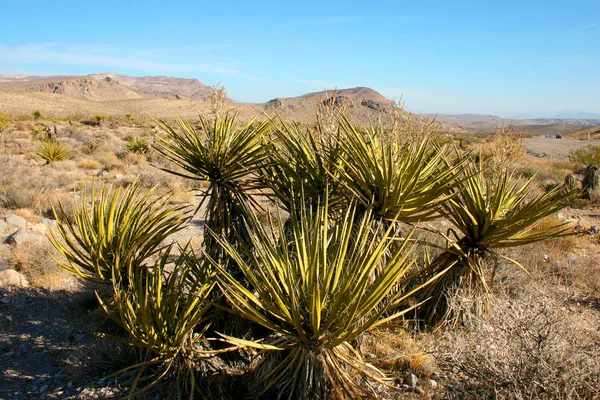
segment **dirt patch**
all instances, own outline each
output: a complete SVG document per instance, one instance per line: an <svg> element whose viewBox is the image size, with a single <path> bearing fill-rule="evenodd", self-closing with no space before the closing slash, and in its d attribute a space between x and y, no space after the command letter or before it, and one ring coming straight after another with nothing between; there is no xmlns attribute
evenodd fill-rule
<svg viewBox="0 0 600 400"><path fill-rule="evenodd" d="M583 148L591 144L596 145L599 143L595 141L588 142L590 141L567 139L560 139L540 137L533 138L524 139L523 144L528 154L529 154L539 157L544 157L558 159L567 159L570 151Z"/></svg>

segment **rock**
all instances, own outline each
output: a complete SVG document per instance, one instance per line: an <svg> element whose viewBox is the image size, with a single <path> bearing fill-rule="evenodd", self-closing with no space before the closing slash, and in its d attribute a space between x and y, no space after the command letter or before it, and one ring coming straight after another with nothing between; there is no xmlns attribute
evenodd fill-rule
<svg viewBox="0 0 600 400"><path fill-rule="evenodd" d="M45 378L39 378L37 379L33 382L34 387L35 386L38 386L45 382Z"/></svg>
<svg viewBox="0 0 600 400"><path fill-rule="evenodd" d="M412 373L408 373L405 378L404 382L410 387L416 387L418 383L418 379L416 375Z"/></svg>
<svg viewBox="0 0 600 400"><path fill-rule="evenodd" d="M0 272L0 287L16 286L17 287L28 287L29 285L28 281L23 275L16 271L12 269L7 269Z"/></svg>
<svg viewBox="0 0 600 400"><path fill-rule="evenodd" d="M42 221L42 223L52 228L57 227L57 221L53 219L48 218L44 218Z"/></svg>
<svg viewBox="0 0 600 400"><path fill-rule="evenodd" d="M0 233L4 232L7 229L8 225L3 218L0 217Z"/></svg>
<svg viewBox="0 0 600 400"><path fill-rule="evenodd" d="M0 303L4 304L8 304L10 303L10 299L6 297L2 297L0 300Z"/></svg>
<svg viewBox="0 0 600 400"><path fill-rule="evenodd" d="M24 230L18 230L10 235L5 239L4 243L12 245L22 245L27 242L34 241L40 241L44 238L39 235L29 233Z"/></svg>
<svg viewBox="0 0 600 400"><path fill-rule="evenodd" d="M54 364L50 363L45 363L40 365L37 369L37 373L40 375L52 376L56 375L61 372L60 368L56 367Z"/></svg>
<svg viewBox="0 0 600 400"><path fill-rule="evenodd" d="M30 231L36 233L41 234L45 234L50 228L47 224L41 223L37 223L30 227Z"/></svg>
<svg viewBox="0 0 600 400"><path fill-rule="evenodd" d="M430 388L435 390L436 389L438 388L438 384L437 381L433 380L434 379L429 379L428 383Z"/></svg>
<svg viewBox="0 0 600 400"><path fill-rule="evenodd" d="M48 389L49 385L43 385L39 390L40 393L42 393L46 391Z"/></svg>
<svg viewBox="0 0 600 400"><path fill-rule="evenodd" d="M361 105L362 105L373 110L378 111L383 110L385 107L378 101L368 99L365 99L361 100Z"/></svg>
<svg viewBox="0 0 600 400"><path fill-rule="evenodd" d="M6 218L5 222L9 225L15 226L20 228L25 229L26 225L26 220L23 218L17 215L13 214L9 214Z"/></svg>

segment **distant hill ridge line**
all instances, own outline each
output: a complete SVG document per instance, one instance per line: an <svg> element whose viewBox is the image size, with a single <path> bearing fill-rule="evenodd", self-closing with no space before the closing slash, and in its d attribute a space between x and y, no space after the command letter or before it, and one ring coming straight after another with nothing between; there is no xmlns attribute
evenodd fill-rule
<svg viewBox="0 0 600 400"><path fill-rule="evenodd" d="M481 114L437 114L429 113L424 115L430 118L433 118L442 123L447 123L459 126L469 130L488 130L500 126L507 126L512 125L517 126L524 126L529 125L533 126L542 125L556 125L560 124L567 125L590 126L600 126L600 119L568 118L564 119L558 118L542 118L520 119L503 118L498 116Z"/></svg>

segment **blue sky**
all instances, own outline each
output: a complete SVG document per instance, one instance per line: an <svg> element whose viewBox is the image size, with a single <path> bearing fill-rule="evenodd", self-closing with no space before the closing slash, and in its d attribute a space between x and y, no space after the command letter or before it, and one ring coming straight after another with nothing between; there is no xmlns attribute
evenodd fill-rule
<svg viewBox="0 0 600 400"><path fill-rule="evenodd" d="M0 26L0 74L79 75L111 71L133 76L160 75L197 78L209 85L222 82L231 98L239 101L264 102L276 97L289 97L325 89L367 86L394 100L402 99L409 110L416 112L493 114L503 116L548 116L567 111L600 113L600 1L420 1L311 1L299 2L271 1L172 2L156 1L135 2L117 1L21 1L1 0L3 16Z"/></svg>

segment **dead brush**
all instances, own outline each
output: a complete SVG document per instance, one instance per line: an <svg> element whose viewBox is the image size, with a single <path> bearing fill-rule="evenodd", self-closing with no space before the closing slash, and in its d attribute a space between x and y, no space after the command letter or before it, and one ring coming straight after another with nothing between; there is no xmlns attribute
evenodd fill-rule
<svg viewBox="0 0 600 400"><path fill-rule="evenodd" d="M71 275L66 271L54 263L50 254L57 255L53 247L45 237L41 237L36 240L32 240L18 246L11 248L9 263L15 266L17 270L25 275L32 286L41 287L49 289L59 289L72 282Z"/></svg>
<svg viewBox="0 0 600 400"><path fill-rule="evenodd" d="M592 399L600 397L600 365L597 361L600 356L600 325L594 311L581 309L576 313L549 293L547 285L533 284L528 286L525 293L519 299L496 298L491 314L483 317L473 314L462 327L445 331L438 340L439 361L443 368L457 372L451 393L453 398L470 398L476 393L479 398L490 396L500 399ZM460 295L451 299L450 306L459 308L463 314L469 310L469 300Z"/></svg>

